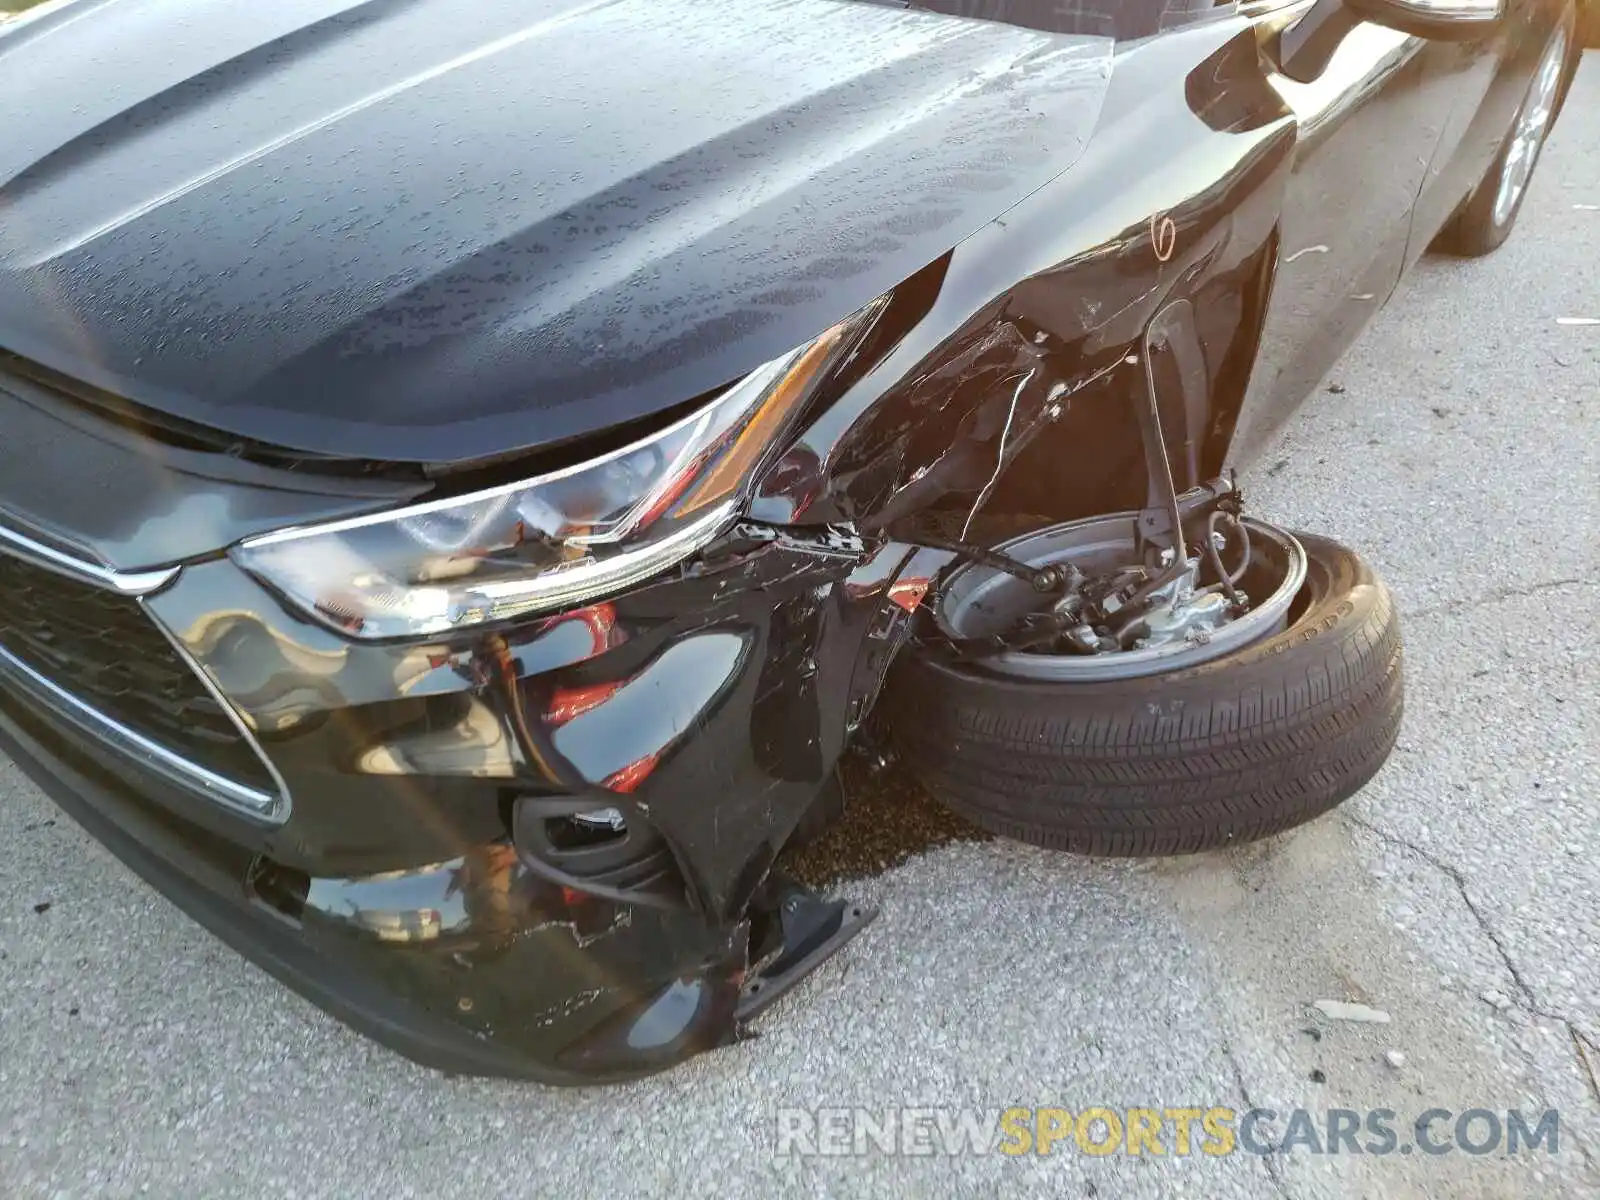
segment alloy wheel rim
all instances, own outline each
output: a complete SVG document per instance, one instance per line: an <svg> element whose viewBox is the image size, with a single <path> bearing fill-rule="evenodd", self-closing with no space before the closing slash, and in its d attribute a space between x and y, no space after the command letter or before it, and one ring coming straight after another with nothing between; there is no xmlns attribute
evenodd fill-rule
<svg viewBox="0 0 1600 1200"><path fill-rule="evenodd" d="M1516 122L1503 166L1493 217L1496 226L1505 226L1516 210L1528 186L1554 116L1567 50L1567 32L1561 27L1552 37Z"/></svg>

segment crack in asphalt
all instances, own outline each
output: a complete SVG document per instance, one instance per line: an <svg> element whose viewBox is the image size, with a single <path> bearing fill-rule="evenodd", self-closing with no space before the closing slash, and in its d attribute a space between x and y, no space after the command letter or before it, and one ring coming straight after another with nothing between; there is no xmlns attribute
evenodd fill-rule
<svg viewBox="0 0 1600 1200"><path fill-rule="evenodd" d="M1588 1078L1591 1090L1597 1102L1600 1103L1600 1083L1591 1055L1600 1057L1600 1049L1573 1023L1569 1021L1567 1025L1573 1041L1576 1052Z"/></svg>
<svg viewBox="0 0 1600 1200"><path fill-rule="evenodd" d="M1273 1144L1270 1153L1260 1156L1265 1172L1277 1192L1287 1200L1295 1200L1282 1176L1282 1168L1276 1157L1278 1146ZM1231 1045L1224 1044L1222 1048L1231 1068L1235 1085L1247 1111L1258 1107L1246 1086L1241 1065Z"/></svg>
<svg viewBox="0 0 1600 1200"><path fill-rule="evenodd" d="M1600 1049L1583 1032L1573 1019L1540 1003L1531 986L1524 978L1503 939L1473 898L1464 875L1458 868L1410 841L1350 812L1344 812L1343 817L1346 822L1370 833L1382 841L1412 855L1436 869L1452 881L1466 906L1496 951L1522 999L1517 1006L1533 1016L1560 1024L1569 1034L1579 1066L1587 1079L1596 1101L1600 1104L1600 1082L1594 1063L1600 1056ZM1540 1076L1539 1068L1531 1053L1518 1046L1518 1051L1534 1077ZM1580 1154L1592 1170L1596 1160L1582 1139L1575 1139Z"/></svg>
<svg viewBox="0 0 1600 1200"><path fill-rule="evenodd" d="M1496 589L1475 598L1425 607L1409 612L1401 612L1405 619L1418 619L1442 614L1470 611L1513 599L1530 597L1541 593L1594 583L1592 579L1580 576L1576 576L1540 582L1525 586Z"/></svg>
<svg viewBox="0 0 1600 1200"><path fill-rule="evenodd" d="M1523 977L1503 940L1471 895L1464 876L1459 869L1398 835L1391 833L1348 811L1344 816L1348 822L1368 831L1380 839L1421 859L1451 879L1473 917L1495 948L1506 970L1524 1001L1523 1008L1542 1016L1570 1024L1565 1017L1540 1011L1540 1007L1531 987Z"/></svg>

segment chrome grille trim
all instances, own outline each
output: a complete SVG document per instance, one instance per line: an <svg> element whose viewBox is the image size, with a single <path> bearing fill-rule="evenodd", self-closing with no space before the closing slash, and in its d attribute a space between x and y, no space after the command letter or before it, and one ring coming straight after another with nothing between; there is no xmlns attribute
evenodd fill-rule
<svg viewBox="0 0 1600 1200"><path fill-rule="evenodd" d="M202 793L218 803L258 818L278 823L287 818L288 796L267 794L217 775L97 710L41 674L0 645L0 682L10 683L19 692L34 699L65 718L95 740L141 763L186 789ZM263 755L263 761L274 779L282 780ZM252 749L261 754L253 738L249 739ZM224 704L225 712L233 713L231 705Z"/></svg>
<svg viewBox="0 0 1600 1200"><path fill-rule="evenodd" d="M132 573L120 572L73 557L25 535L4 523L0 523L0 551L39 567L88 585L131 597L138 597L154 593L172 581L179 573L179 567Z"/></svg>
<svg viewBox="0 0 1600 1200"><path fill-rule="evenodd" d="M253 819L278 826L288 819L292 806L286 782L241 715L189 651L150 610L142 598L166 586L181 573L179 567L136 573L123 573L77 559L0 523L0 553L88 586L136 599L142 612L221 709L277 788L272 793L223 776L105 713L29 665L0 643L0 683L38 702L94 740L139 763L178 786Z"/></svg>
<svg viewBox="0 0 1600 1200"><path fill-rule="evenodd" d="M238 731L241 738L259 760L276 786L276 796L248 786L229 782L235 791L254 797L267 797L271 803L264 809L251 809L250 814L279 825L288 819L292 806L289 788L277 768L235 706L214 682L211 676L187 648L145 604L141 603L147 617L172 646L175 654L196 676ZM215 774L196 764L195 769L209 775Z"/></svg>

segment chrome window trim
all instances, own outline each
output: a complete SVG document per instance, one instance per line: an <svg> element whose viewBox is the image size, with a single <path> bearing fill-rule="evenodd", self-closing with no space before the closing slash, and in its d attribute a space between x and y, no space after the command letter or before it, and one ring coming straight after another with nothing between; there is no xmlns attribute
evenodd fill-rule
<svg viewBox="0 0 1600 1200"><path fill-rule="evenodd" d="M7 524L0 523L0 551L41 568L88 585L129 597L141 597L158 591L178 575L180 568L172 567L142 572L126 573L79 559L25 535Z"/></svg>
<svg viewBox="0 0 1600 1200"><path fill-rule="evenodd" d="M1428 19L1466 23L1489 23L1500 19L1504 13L1503 0L1389 0L1397 9Z"/></svg>

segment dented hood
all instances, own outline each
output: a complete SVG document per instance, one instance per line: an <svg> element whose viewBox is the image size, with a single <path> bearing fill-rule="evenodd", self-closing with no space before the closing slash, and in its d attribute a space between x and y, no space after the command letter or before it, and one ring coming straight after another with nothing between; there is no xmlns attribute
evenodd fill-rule
<svg viewBox="0 0 1600 1200"><path fill-rule="evenodd" d="M793 347L911 274L1076 161L1094 124L1110 72L1111 43L847 0L292 0L250 5L231 0L75 0L0 33L0 346L155 409L236 435L322 455L453 462L574 438L684 402Z"/></svg>

